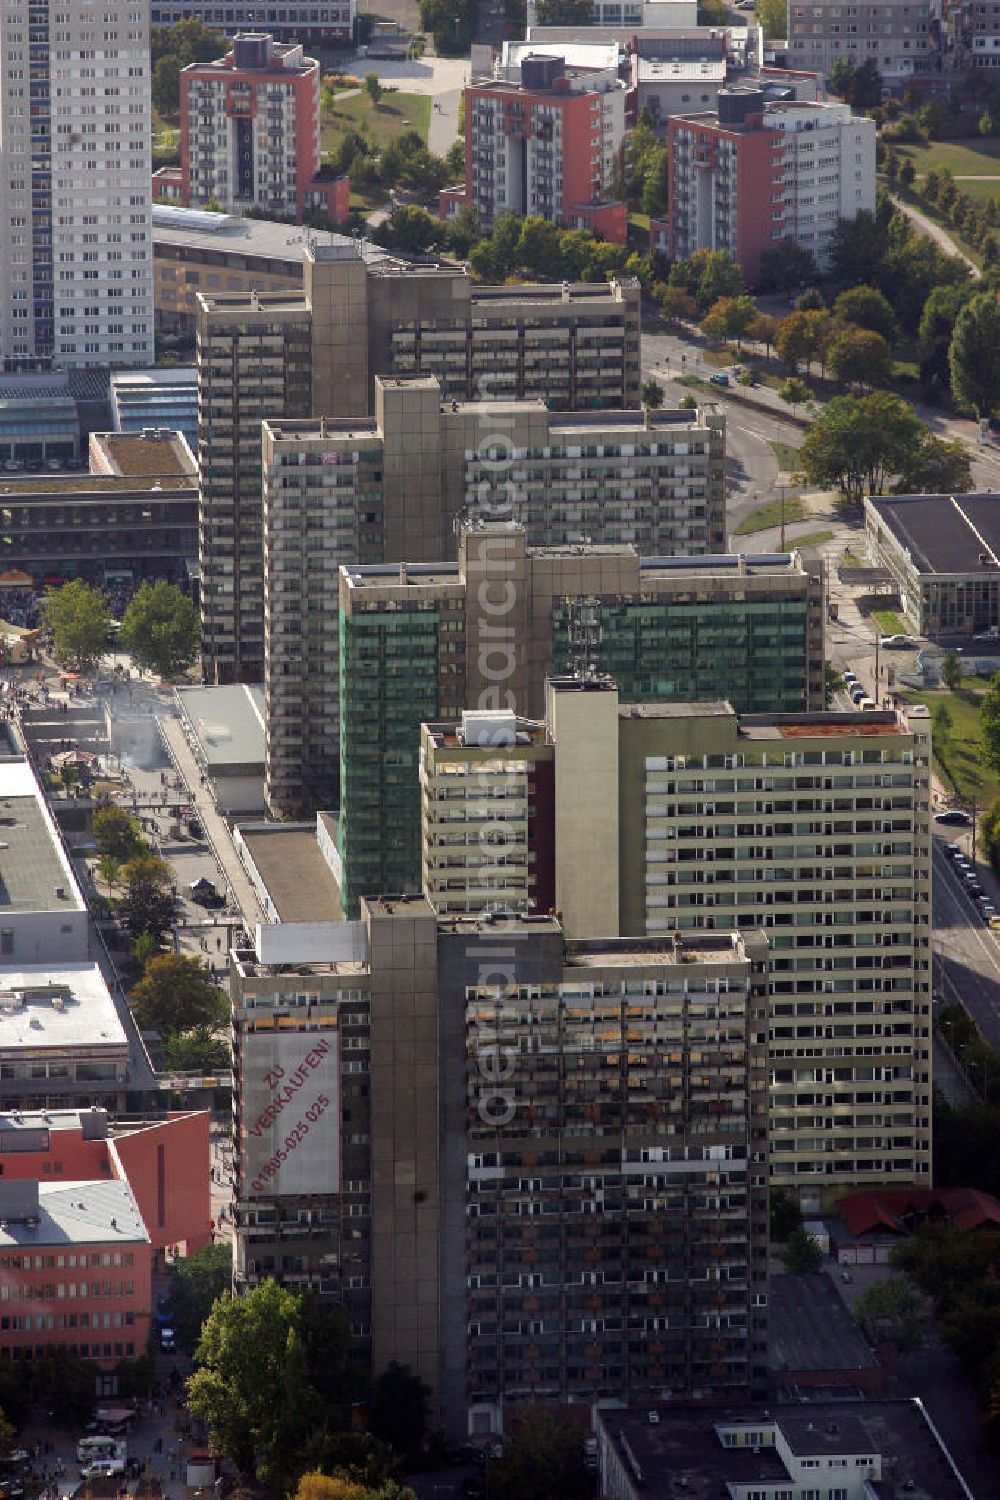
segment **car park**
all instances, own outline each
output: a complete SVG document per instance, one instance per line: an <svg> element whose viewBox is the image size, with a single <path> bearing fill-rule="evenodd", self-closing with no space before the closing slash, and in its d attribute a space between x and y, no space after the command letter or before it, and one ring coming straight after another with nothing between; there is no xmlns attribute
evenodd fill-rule
<svg viewBox="0 0 1000 1500"><path fill-rule="evenodd" d="M973 818L969 813L959 809L949 809L934 815L934 819L936 823L952 826L970 827L973 823Z"/></svg>

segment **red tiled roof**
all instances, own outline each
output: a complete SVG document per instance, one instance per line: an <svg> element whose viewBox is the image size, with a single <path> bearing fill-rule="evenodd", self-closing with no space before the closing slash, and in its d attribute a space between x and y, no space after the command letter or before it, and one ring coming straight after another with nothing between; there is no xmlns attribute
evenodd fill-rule
<svg viewBox="0 0 1000 1500"><path fill-rule="evenodd" d="M1000 1202L994 1196L976 1189L899 1189L856 1193L839 1200L837 1207L843 1221L855 1238L878 1231L903 1235L911 1232L912 1218L933 1215L946 1218L958 1229L965 1232L985 1227L1000 1228Z"/></svg>

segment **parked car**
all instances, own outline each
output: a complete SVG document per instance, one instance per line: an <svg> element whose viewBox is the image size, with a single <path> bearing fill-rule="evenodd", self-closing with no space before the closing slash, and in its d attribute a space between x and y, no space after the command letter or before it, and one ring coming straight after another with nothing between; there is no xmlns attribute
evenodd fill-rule
<svg viewBox="0 0 1000 1500"><path fill-rule="evenodd" d="M721 372L717 372L712 374L709 378L710 383L722 387L728 387L730 384L730 379L728 374Z"/></svg>
<svg viewBox="0 0 1000 1500"><path fill-rule="evenodd" d="M912 644L911 638L904 634L898 633L881 637L880 644L883 649L904 649Z"/></svg>
<svg viewBox="0 0 1000 1500"><path fill-rule="evenodd" d="M950 809L933 815L936 823L952 826L970 827L973 823L973 818L969 813L959 809Z"/></svg>

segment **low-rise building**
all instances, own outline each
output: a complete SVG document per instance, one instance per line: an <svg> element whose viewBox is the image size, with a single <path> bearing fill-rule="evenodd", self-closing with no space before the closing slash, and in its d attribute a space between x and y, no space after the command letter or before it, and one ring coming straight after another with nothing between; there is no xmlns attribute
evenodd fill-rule
<svg viewBox="0 0 1000 1500"><path fill-rule="evenodd" d="M106 1108L20 1110L8 1108L0 1119L0 1361L19 1362L39 1357L54 1346L107 1367L145 1355L152 1330L152 1272L164 1268L166 1246L180 1246L188 1255L211 1242L208 1113L176 1114L154 1123L111 1125Z"/></svg>
<svg viewBox="0 0 1000 1500"><path fill-rule="evenodd" d="M920 637L971 636L1000 630L1000 496L991 492L961 495L868 496L864 502L867 546L871 564L886 570L898 589L902 612L909 627Z"/></svg>
<svg viewBox="0 0 1000 1500"><path fill-rule="evenodd" d="M264 777L265 753L264 693L261 685L232 684L206 687L179 687L174 690L185 735L219 810L227 815L263 812L265 807Z"/></svg>
<svg viewBox="0 0 1000 1500"><path fill-rule="evenodd" d="M197 449L197 372L194 366L157 366L148 370L112 373L110 384L111 424L117 432L135 432L147 429L168 429L181 432L193 454Z"/></svg>
<svg viewBox="0 0 1000 1500"><path fill-rule="evenodd" d="M696 249L725 250L739 262L751 283L759 275L761 254L788 240L811 252L820 268L825 270L838 223L875 210L875 122L853 114L848 104L789 100L769 101L763 87L742 86L719 91L717 109L680 114L668 121L668 254L677 259L689 257Z"/></svg>
<svg viewBox="0 0 1000 1500"><path fill-rule="evenodd" d="M813 1497L865 1500L877 1494L904 1494L918 1500L971 1500L972 1494L920 1399L817 1401L799 1405L716 1408L659 1406L647 1411L599 1410L596 1416L601 1492L609 1500L671 1500L679 1493L727 1496L732 1500L808 1500Z"/></svg>
<svg viewBox="0 0 1000 1500"><path fill-rule="evenodd" d="M8 961L0 969L0 1073L4 1102L24 1109L100 1105L114 1111L122 1110L130 1080L130 1040L97 963L48 960L43 963L12 965Z"/></svg>
<svg viewBox="0 0 1000 1500"><path fill-rule="evenodd" d="M0 749L0 967L76 964L89 959L88 915L86 905L64 845L30 763L8 741Z"/></svg>
<svg viewBox="0 0 1000 1500"><path fill-rule="evenodd" d="M355 0L326 0L322 3L310 0L258 0L252 5L216 0L151 0L151 19L153 27L167 27L191 18L199 19L208 27L220 30L230 37L251 22L286 42L312 41L328 48L342 48L352 43L356 8Z"/></svg>
<svg viewBox="0 0 1000 1500"><path fill-rule="evenodd" d="M873 1350L829 1275L819 1272L812 1274L780 1274L769 1277L768 1296L768 1367L773 1388L789 1397L807 1391L827 1392L833 1387L868 1396L884 1395L895 1369L894 1351L884 1348Z"/></svg>

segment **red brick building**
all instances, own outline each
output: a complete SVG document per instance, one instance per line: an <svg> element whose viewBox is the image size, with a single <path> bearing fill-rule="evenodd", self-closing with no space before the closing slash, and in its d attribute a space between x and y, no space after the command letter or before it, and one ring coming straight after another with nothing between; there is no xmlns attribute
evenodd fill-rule
<svg viewBox="0 0 1000 1500"><path fill-rule="evenodd" d="M300 45L276 44L268 34L247 33L236 37L231 51L215 62L191 64L181 72L181 147L180 198L183 203L199 207L212 200L229 212L257 208L298 221L320 214L336 225L349 213L349 179L322 168L320 146L320 68L317 60L305 56Z"/></svg>
<svg viewBox="0 0 1000 1500"><path fill-rule="evenodd" d="M144 1354L151 1330L153 1269L168 1245L180 1244L190 1253L211 1241L209 1117L204 1111L111 1132L105 1110L0 1115L0 1360L17 1362L37 1357L54 1344L106 1366Z"/></svg>

